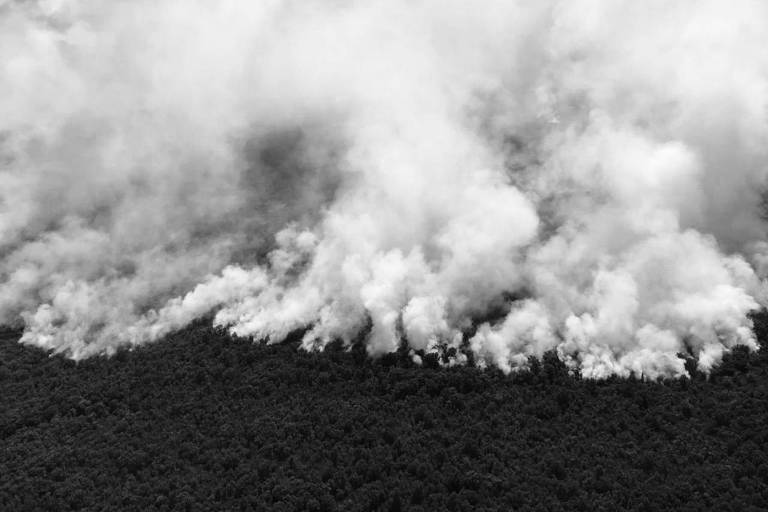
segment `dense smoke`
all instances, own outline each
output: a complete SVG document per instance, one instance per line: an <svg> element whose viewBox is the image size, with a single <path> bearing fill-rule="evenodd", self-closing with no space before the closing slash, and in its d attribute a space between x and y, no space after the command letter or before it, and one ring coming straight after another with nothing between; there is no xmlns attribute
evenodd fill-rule
<svg viewBox="0 0 768 512"><path fill-rule="evenodd" d="M477 362L510 371L553 348L570 365L591 378L633 372L650 377L686 374L682 355L693 355L705 371L737 343L756 347L748 313L766 304L763 277L768 270L764 199L768 157L768 5L761 1L599 2L384 0L344 2L141 0L107 2L92 0L0 1L0 324L24 326L23 342L81 358L155 340L209 313L235 334L276 342L303 328L305 348L320 348L334 340L363 341L373 356L408 345L415 353L443 350L458 365L472 352Z"/></svg>

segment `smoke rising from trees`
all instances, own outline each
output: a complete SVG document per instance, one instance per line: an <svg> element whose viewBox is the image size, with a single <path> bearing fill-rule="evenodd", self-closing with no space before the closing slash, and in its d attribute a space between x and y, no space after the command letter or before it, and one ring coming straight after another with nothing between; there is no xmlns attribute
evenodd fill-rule
<svg viewBox="0 0 768 512"><path fill-rule="evenodd" d="M320 348L336 338L350 343L362 337L371 356L394 351L403 341L416 352L465 347L452 357L460 365L471 352L477 362L510 371L554 348L570 366L593 378L633 372L651 377L687 374L681 354L692 354L706 371L736 344L756 347L748 313L767 303L763 278L768 268L764 200L768 158L768 9L762 1L702 2L491 1L473 5L458 1L256 2L42 0L0 3L0 323L24 327L23 342L82 358L157 339L206 314L239 335L276 342L303 328L305 348Z"/></svg>

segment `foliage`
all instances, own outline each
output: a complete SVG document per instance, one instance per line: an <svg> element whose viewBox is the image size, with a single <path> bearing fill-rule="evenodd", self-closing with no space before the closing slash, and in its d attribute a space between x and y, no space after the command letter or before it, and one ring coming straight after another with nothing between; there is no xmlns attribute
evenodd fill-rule
<svg viewBox="0 0 768 512"><path fill-rule="evenodd" d="M768 504L768 351L735 350L710 377L653 382L636 379L585 380L568 374L555 354L548 354L529 371L506 376L497 371L465 367L442 368L434 360L418 368L404 352L371 361L360 347L347 350L335 344L321 354L298 351L296 341L278 345L254 344L198 324L150 346L77 363L18 345L10 334L0 340L0 510L268 510L273 511L432 510L764 510ZM768 320L756 317L756 332L766 340Z"/></svg>

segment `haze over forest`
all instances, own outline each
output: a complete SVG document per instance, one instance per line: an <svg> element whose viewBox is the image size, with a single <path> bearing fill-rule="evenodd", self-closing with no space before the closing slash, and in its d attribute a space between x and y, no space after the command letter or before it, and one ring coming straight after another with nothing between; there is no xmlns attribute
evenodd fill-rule
<svg viewBox="0 0 768 512"><path fill-rule="evenodd" d="M685 355L694 357L705 373L737 344L757 349L750 313L766 306L767 254L765 204L768 153L768 4L760 1L489 1L472 4L455 0L201 2L197 1L0 0L0 324L23 328L21 342L82 359L157 340L207 315L235 335L276 343L303 329L302 347L317 350L334 341L363 343L371 357L395 352L403 342L415 363L438 351L445 366L475 363L511 372L551 350L583 377L687 375Z"/></svg>

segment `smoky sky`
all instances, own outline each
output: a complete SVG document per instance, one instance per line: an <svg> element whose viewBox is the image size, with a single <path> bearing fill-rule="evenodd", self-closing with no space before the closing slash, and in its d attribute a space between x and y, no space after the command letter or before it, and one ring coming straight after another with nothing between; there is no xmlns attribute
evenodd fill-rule
<svg viewBox="0 0 768 512"><path fill-rule="evenodd" d="M207 314L235 334L274 343L304 329L303 347L318 350L331 341L362 342L373 357L405 345L426 353L464 346L447 364L464 364L468 350L480 364L512 371L551 349L588 378L637 373L651 377L685 375L683 354L692 354L706 371L736 344L756 347L749 313L765 305L766 241L765 202L768 124L768 9L763 2L491 1L471 5L461 1L255 2L49 0L18 2L0 0L0 323L24 327L23 342L80 359L155 340Z"/></svg>

